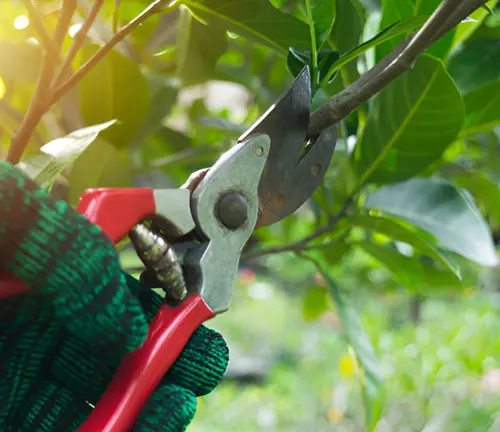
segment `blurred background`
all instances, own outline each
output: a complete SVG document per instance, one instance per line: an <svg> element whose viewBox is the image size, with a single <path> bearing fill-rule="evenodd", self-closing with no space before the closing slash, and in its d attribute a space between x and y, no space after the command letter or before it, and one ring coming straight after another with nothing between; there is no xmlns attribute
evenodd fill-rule
<svg viewBox="0 0 500 432"><path fill-rule="evenodd" d="M500 229L500 17L497 1L491 1L427 51L412 71L341 122L336 153L324 182L309 202L284 221L256 232L245 249L231 309L208 324L225 335L232 357L226 377L215 392L199 400L198 412L189 432L318 431L356 432L375 429L379 432L473 432L500 431L500 275L497 256ZM312 108L344 89L393 49L404 36L420 27L439 4L439 0L322 0L329 7L310 16L306 11L308 2L277 0L189 0L167 14L154 14L121 42L45 115L33 134L20 167L39 174L56 167L57 175L50 184L51 194L75 205L84 189L101 186L133 186L178 187L195 170L209 166L289 87L298 69L309 63L318 74ZM0 6L0 157L5 157L11 139L32 100L42 55L39 38L20 0L3 0ZM70 68L76 70L122 27L153 2L144 0L105 1ZM103 123L113 119L120 121L83 147L74 137L65 141L79 149L59 164L61 153L49 155L42 145L84 127ZM95 2L80 0L62 45L66 54ZM313 240L306 256L297 248L274 254L265 248L293 244L338 217L341 221ZM48 30L55 29L62 1L35 1ZM118 247L124 267L137 276L142 265L126 241ZM321 45L311 48L310 32L320 15L329 18ZM347 199L353 202L346 212L343 206ZM312 51L320 61L311 65Z"/></svg>

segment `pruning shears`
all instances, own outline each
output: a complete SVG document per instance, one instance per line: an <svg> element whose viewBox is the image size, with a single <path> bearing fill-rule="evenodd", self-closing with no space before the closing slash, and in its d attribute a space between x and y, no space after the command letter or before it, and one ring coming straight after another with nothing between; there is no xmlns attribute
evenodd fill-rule
<svg viewBox="0 0 500 432"><path fill-rule="evenodd" d="M111 188L89 189L80 198L77 210L102 229L114 244L129 236L147 271L156 277L156 282L165 286L166 298L150 325L147 338L142 346L125 357L110 384L79 432L125 432L131 429L144 404L178 356L193 332L204 322L225 311L229 308L238 268L241 251L255 229L275 223L297 210L313 193L323 178L330 163L337 139L337 125L333 125L315 137L307 137L310 112L311 87L309 69L305 68L298 76L288 91L253 125L239 138L237 143L208 170L193 189ZM29 289L11 275L0 280L0 291L3 297ZM183 250L182 262L176 254L175 249Z"/></svg>

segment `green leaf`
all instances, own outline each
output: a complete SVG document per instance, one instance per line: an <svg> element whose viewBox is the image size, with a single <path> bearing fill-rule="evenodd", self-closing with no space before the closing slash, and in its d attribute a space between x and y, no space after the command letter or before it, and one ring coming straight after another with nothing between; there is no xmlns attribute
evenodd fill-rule
<svg viewBox="0 0 500 432"><path fill-rule="evenodd" d="M336 4L335 0L305 0L307 15L307 19L311 34L312 43L312 47L314 51L320 50L327 39L332 29L335 20L336 8Z"/></svg>
<svg viewBox="0 0 500 432"><path fill-rule="evenodd" d="M27 175L43 187L50 189L57 176L67 167L71 165L87 148L96 139L100 132L108 128L116 122L113 120L106 123L85 128L75 131L61 138L58 138L46 144L40 148L40 153L29 156L21 161L17 166Z"/></svg>
<svg viewBox="0 0 500 432"><path fill-rule="evenodd" d="M493 9L498 2L498 0L489 0L487 4L482 7L477 9L469 15L469 18L473 20L466 23L459 24L456 28L452 48L456 47L460 44L465 42L481 25L489 14L488 8Z"/></svg>
<svg viewBox="0 0 500 432"><path fill-rule="evenodd" d="M150 94L148 82L136 64L131 60L116 51L111 51L84 77L78 86L79 96L79 105L83 118L87 124L93 124L102 123L111 119L115 119L119 122L114 128L103 133L102 138L118 148L122 148L128 145L137 135L147 115L150 104ZM84 48L82 55L82 62L86 61L98 48L93 46Z"/></svg>
<svg viewBox="0 0 500 432"><path fill-rule="evenodd" d="M351 0L336 0L336 16L340 17L340 19L335 19L333 27L329 37L330 45L336 50L343 52L349 51L359 44L363 28L364 16L363 18L362 8L357 7Z"/></svg>
<svg viewBox="0 0 500 432"><path fill-rule="evenodd" d="M414 67L407 73L401 76L386 87L378 96L374 106L370 113L362 135L356 146L354 154L355 164L363 185L368 180L372 182L381 183L393 182L407 179L423 171L442 156L445 149L456 137L464 120L464 105L460 95L452 80L443 67L442 62L424 54L417 61Z"/></svg>
<svg viewBox="0 0 500 432"><path fill-rule="evenodd" d="M396 250L382 245L371 243L361 242L356 244L374 258L382 265L389 270L394 279L403 286L408 289L419 292L427 289L448 288L453 288L459 286L460 282L449 272L443 270L431 265L426 264L420 261L401 254Z"/></svg>
<svg viewBox="0 0 500 432"><path fill-rule="evenodd" d="M99 137L91 144L75 162L73 165L69 179L69 194L68 199L71 205L76 206L81 195L87 188L106 187L130 187L131 183L130 166L128 162L114 146Z"/></svg>
<svg viewBox="0 0 500 432"><path fill-rule="evenodd" d="M335 79L336 73L331 73L331 67L336 62L339 57L339 53L329 49L320 50L317 54L317 67L315 67L312 56L312 52L309 50L301 50L290 48L287 58L287 65L289 70L295 78L302 71L305 66L309 66L311 72L312 86L312 93L315 94L317 89L320 85L325 85Z"/></svg>
<svg viewBox="0 0 500 432"><path fill-rule="evenodd" d="M304 297L302 305L302 316L305 321L313 321L319 317L328 310L328 291L326 288L319 286L315 286L308 289Z"/></svg>
<svg viewBox="0 0 500 432"><path fill-rule="evenodd" d="M341 53L345 53L354 49L360 42L364 25L365 13L364 7L360 5L358 0L336 0L336 15L341 19L336 19L332 30L329 37L329 43L332 48ZM344 67L343 80L345 86L359 78L359 72L356 63L349 63ZM343 66L340 65L330 72L332 75Z"/></svg>
<svg viewBox="0 0 500 432"><path fill-rule="evenodd" d="M498 184L494 182L492 178L485 172L473 171L464 170L457 175L453 176L453 180L457 185L470 191L473 195L477 204L485 214L486 214L491 218L491 222L496 226L500 226L500 189Z"/></svg>
<svg viewBox="0 0 500 432"><path fill-rule="evenodd" d="M333 73L342 67L370 49L379 45L402 34L406 34L422 26L426 22L426 17L409 17L397 22L381 31L372 38L347 52L340 57L335 63L329 71Z"/></svg>
<svg viewBox="0 0 500 432"><path fill-rule="evenodd" d="M177 70L176 74L180 77L185 85L191 85L206 81L214 77L215 70L218 59L227 49L226 31L223 27L203 24L192 16L188 9L182 8L180 11L180 17L178 22L177 45Z"/></svg>
<svg viewBox="0 0 500 432"><path fill-rule="evenodd" d="M141 129L134 141L141 141L149 135L159 130L163 125L163 121L167 115L171 112L174 105L177 100L179 92L179 89L171 85L163 79L158 89L152 94L152 100L145 120L141 127Z"/></svg>
<svg viewBox="0 0 500 432"><path fill-rule="evenodd" d="M416 232L396 221L385 217L369 215L358 214L345 219L343 223L340 223L338 227L342 228L344 224L361 227L367 229L386 235L396 241L405 243L414 247L424 254L434 259L442 264L447 268L460 280L460 270L458 264L454 262L451 258L441 251L431 243L422 237Z"/></svg>
<svg viewBox="0 0 500 432"><path fill-rule="evenodd" d="M364 375L362 380L365 409L365 426L367 431L373 431L381 416L384 402L384 396L380 367L374 353L372 345L362 326L361 322L357 313L348 300L342 294L337 284L331 279L327 273L320 268L318 269L326 282L336 305L341 322L344 335L348 343L352 346L357 358L363 369Z"/></svg>
<svg viewBox="0 0 500 432"><path fill-rule="evenodd" d="M290 15L279 11L267 0L180 0L195 16L201 20L269 46L278 51L286 52L290 46L301 49L309 49L311 45L309 29L306 24Z"/></svg>
<svg viewBox="0 0 500 432"><path fill-rule="evenodd" d="M416 178L405 182L387 186L376 191L367 197L365 207L378 210L402 219L430 233L439 241L441 246L479 264L487 266L498 266L498 259L489 228L478 210L465 193L449 182L438 178Z"/></svg>
<svg viewBox="0 0 500 432"><path fill-rule="evenodd" d="M382 18L380 24L380 28L385 28L405 18L416 17L428 18L436 9L440 4L442 0L382 0ZM435 43L428 48L426 52L437 58L445 58L450 50L453 42L455 29L453 29ZM402 38L402 37L389 40L386 44L380 45L376 48L376 61L378 62L395 48Z"/></svg>
<svg viewBox="0 0 500 432"><path fill-rule="evenodd" d="M41 65L42 55L42 51L40 45L32 44L25 42L15 44L9 41L0 41L0 77L7 79L29 81L35 82L37 78Z"/></svg>
<svg viewBox="0 0 500 432"><path fill-rule="evenodd" d="M500 81L497 80L465 95L464 100L466 111L466 118L465 123L460 133L461 138L474 135L491 130L494 127L500 124Z"/></svg>
<svg viewBox="0 0 500 432"><path fill-rule="evenodd" d="M448 66L448 71L454 79L458 87L463 94L479 89L490 82L500 79L500 39L496 38L482 38L472 40L468 42L450 58Z"/></svg>

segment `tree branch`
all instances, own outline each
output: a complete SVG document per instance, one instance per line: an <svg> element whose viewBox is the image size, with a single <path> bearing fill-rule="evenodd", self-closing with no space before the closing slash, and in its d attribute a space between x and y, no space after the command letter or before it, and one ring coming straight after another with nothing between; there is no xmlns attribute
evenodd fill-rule
<svg viewBox="0 0 500 432"><path fill-rule="evenodd" d="M171 3L165 8L168 0L156 0L142 12L114 35L112 39L103 46L76 72L70 77L53 92L51 103L55 103L77 84L109 51L128 34L151 16L163 10L169 10L177 7L177 2L175 1Z"/></svg>
<svg viewBox="0 0 500 432"><path fill-rule="evenodd" d="M44 49L41 68L37 82L35 92L27 112L18 129L11 139L11 145L8 152L7 159L11 164L18 164L27 146L32 135L45 113L69 91L119 42L133 30L153 15L162 11L171 10L178 6L178 1L157 0L151 4L117 33L103 46L76 72L62 84L54 90L52 86L54 74L58 59L60 48L76 8L76 0L64 0L63 6L52 42L58 44L55 50L49 49ZM61 68L59 75L63 76L65 70ZM96 15L99 8L94 5ZM92 18L92 10L87 21ZM71 55L76 55L69 50ZM34 5L30 3L29 7ZM84 35L82 31L82 39Z"/></svg>
<svg viewBox="0 0 500 432"><path fill-rule="evenodd" d="M444 0L419 31L403 40L392 52L350 86L331 98L311 115L309 130L309 136L316 136L324 129L344 118L402 74L410 70L418 56L476 9L485 4L487 0Z"/></svg>
<svg viewBox="0 0 500 432"><path fill-rule="evenodd" d="M77 0L64 0L63 3L60 14L53 37L54 44L60 49L71 24L71 21L77 6Z"/></svg>
<svg viewBox="0 0 500 432"><path fill-rule="evenodd" d="M86 37L100 10L104 3L104 0L96 0L93 5L88 15L79 31L75 34L74 40L53 82L53 86L58 85L66 73L66 72L70 70L71 64L81 47L82 47Z"/></svg>
<svg viewBox="0 0 500 432"><path fill-rule="evenodd" d="M271 254L287 252L295 252L322 248L331 245L332 243L309 246L309 243L314 240L331 231L339 221L345 217L353 200L353 197L349 197L345 202L340 211L334 215L330 216L326 224L317 229L310 234L295 242L285 245L266 248L254 251L247 252L242 254L242 259L249 260Z"/></svg>
<svg viewBox="0 0 500 432"><path fill-rule="evenodd" d="M36 7L31 0L23 0L23 4L28 13L29 18L34 28L40 39L40 43L45 50L54 50L54 44L52 40L47 33L43 24L42 18L40 13Z"/></svg>
<svg viewBox="0 0 500 432"><path fill-rule="evenodd" d="M475 10L487 2L484 0L443 0L442 2L418 32L405 38L392 52L350 86L329 100L312 113L310 120L309 136L316 136L323 130L343 119L365 102L402 74L410 70L418 56L424 52L427 48L442 37ZM242 259L254 259L266 255L292 251L297 252L314 248L322 247L322 245L308 245L314 240L331 231L340 219L345 216L348 207L357 191L355 190L352 197L348 199L339 213L331 217L326 224L307 236L298 241L285 245L267 248L243 254Z"/></svg>

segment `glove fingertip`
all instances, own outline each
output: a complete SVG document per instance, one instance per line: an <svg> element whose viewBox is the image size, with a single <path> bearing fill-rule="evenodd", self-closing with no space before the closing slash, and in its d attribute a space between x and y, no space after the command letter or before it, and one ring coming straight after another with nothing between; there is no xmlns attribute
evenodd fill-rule
<svg viewBox="0 0 500 432"><path fill-rule="evenodd" d="M174 382L194 392L196 396L203 396L213 391L222 379L226 371L229 360L229 349L222 335L214 330L201 325L191 337L179 357L167 373L165 378L167 382Z"/></svg>
<svg viewBox="0 0 500 432"><path fill-rule="evenodd" d="M195 415L197 402L195 394L191 391L174 384L168 384L157 389L144 406L140 414L134 427L133 432L180 432L185 431L187 427L192 421Z"/></svg>

